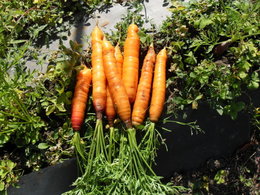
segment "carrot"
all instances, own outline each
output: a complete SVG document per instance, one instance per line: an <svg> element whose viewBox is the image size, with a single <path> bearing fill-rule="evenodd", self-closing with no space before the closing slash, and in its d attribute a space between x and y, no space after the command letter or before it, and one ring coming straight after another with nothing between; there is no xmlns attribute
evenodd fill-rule
<svg viewBox="0 0 260 195"><path fill-rule="evenodd" d="M156 130L155 126L155 122L157 122L158 121L163 109L164 101L165 103L166 81L166 67L167 55L166 50L165 48L160 51L156 57L154 76L153 82L152 95L150 106L149 115L150 119L150 123L144 127L146 131L145 135L143 137L139 146L143 148L145 161L146 160L151 166L153 162L154 162L156 154L158 139L158 138L162 136L160 135L159 131Z"/></svg>
<svg viewBox="0 0 260 195"><path fill-rule="evenodd" d="M79 131L84 120L84 116L87 102L89 89L91 81L91 69L90 69L85 66L84 67L77 75L77 80L74 92L74 94L72 102L72 112L71 119L72 127L75 131Z"/></svg>
<svg viewBox="0 0 260 195"><path fill-rule="evenodd" d="M136 129L132 128L131 119L131 109L129 99L126 90L118 72L116 66L116 62L114 54L114 49L110 42L104 39L103 42L103 55L105 71L112 98L115 104L117 112L122 121L126 124L127 130L129 149L131 151L129 155L129 162L125 168L129 167L129 173L138 179L141 179L140 176L146 174L145 168L147 168L154 176L155 174L149 165L144 158L141 152L138 147L136 139ZM122 135L122 141L126 138ZM124 158L119 160L125 160ZM125 155L121 155L120 159L121 157ZM125 146L122 147L125 148Z"/></svg>
<svg viewBox="0 0 260 195"><path fill-rule="evenodd" d="M107 91L106 88L106 79L104 71L103 63L102 44L104 35L102 31L96 25L91 34L91 41L92 51L91 60L92 64L93 90L93 95L92 93L94 107L96 112L97 119L95 128L93 134L93 141L92 141L89 149L86 170L86 175L92 175L91 171L93 170L94 160L97 156L98 158L101 154L106 160L107 154L104 135L103 132L102 116L104 111L105 111Z"/></svg>
<svg viewBox="0 0 260 195"><path fill-rule="evenodd" d="M113 124L116 114L113 101L112 100L110 93L109 88L107 88L107 96L106 105L106 109L105 109L108 122L110 127L114 126L113 125Z"/></svg>
<svg viewBox="0 0 260 195"><path fill-rule="evenodd" d="M93 88L93 95L92 93L93 98L93 102L96 113L98 119L102 119L102 114L104 110L105 112L106 100L106 94L107 96L106 87L106 79L104 71L103 63L102 50L102 46L103 32L96 26L92 32L91 37L92 53L91 57L92 65Z"/></svg>
<svg viewBox="0 0 260 195"><path fill-rule="evenodd" d="M153 69L154 69L155 57L156 56L153 45L151 45L144 60L140 79L138 86L136 98L133 109L132 117L132 121L133 125L138 126L136 125L141 125L145 117L146 111L147 110L150 99L150 95L152 83Z"/></svg>
<svg viewBox="0 0 260 195"><path fill-rule="evenodd" d="M113 101L112 101L109 89L107 87L107 92L106 109L106 114L108 121L110 127L114 126L113 125L114 120L116 115L116 111L115 110ZM121 79L122 72L123 56L120 50L120 48L118 44L117 44L115 48L115 57L117 66L117 70L119 73Z"/></svg>
<svg viewBox="0 0 260 195"><path fill-rule="evenodd" d="M138 80L139 62L140 39L138 35L138 29L137 25L133 24L130 24L128 28L127 37L125 41L124 48L124 52L123 73L123 82L126 89L127 93L130 103L134 103L136 94L138 84Z"/></svg>
<svg viewBox="0 0 260 195"><path fill-rule="evenodd" d="M115 51L114 47L112 46L110 42L105 39L104 39L102 44L103 48L103 59L104 63L105 73L113 102L114 102L116 110L119 116L124 123L125 123L127 127L131 127L131 110L130 105L126 91L126 90L121 79L120 80L120 75L117 69L116 61L114 53Z"/></svg>
<svg viewBox="0 0 260 195"><path fill-rule="evenodd" d="M122 76L122 72L123 60L123 56L120 49L119 45L117 44L115 48L115 57L117 65L117 68L120 76Z"/></svg>
<svg viewBox="0 0 260 195"><path fill-rule="evenodd" d="M115 131L113 125L114 125L114 121L116 114L114 103L110 94L110 90L108 88L107 91L107 95L106 110L106 114L110 128L109 126L110 135L109 133L109 139L108 156L108 160L111 164L113 157L115 157ZM123 56L120 49L119 45L117 44L115 48L114 57L115 55L116 63L116 67L119 74L120 80L122 76L122 68L123 60Z"/></svg>
<svg viewBox="0 0 260 195"><path fill-rule="evenodd" d="M166 67L167 55L166 50L164 47L158 54L156 58L156 62L155 67L153 85L152 92L152 96L149 113L150 117L150 119L152 122L156 122L158 121L163 109L164 102L165 102L166 82Z"/></svg>

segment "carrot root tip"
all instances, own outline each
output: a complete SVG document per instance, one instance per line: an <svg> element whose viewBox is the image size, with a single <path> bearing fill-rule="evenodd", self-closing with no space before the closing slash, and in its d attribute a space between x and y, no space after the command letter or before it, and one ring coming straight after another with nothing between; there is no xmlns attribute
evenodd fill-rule
<svg viewBox="0 0 260 195"><path fill-rule="evenodd" d="M96 116L98 120L102 120L102 112L98 112L97 111Z"/></svg>

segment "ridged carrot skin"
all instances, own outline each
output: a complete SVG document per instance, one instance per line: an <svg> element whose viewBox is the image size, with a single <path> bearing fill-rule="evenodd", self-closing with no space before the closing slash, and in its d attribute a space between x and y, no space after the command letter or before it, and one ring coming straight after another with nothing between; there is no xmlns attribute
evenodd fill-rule
<svg viewBox="0 0 260 195"><path fill-rule="evenodd" d="M112 100L112 98L110 94L109 88L107 86L107 92L106 109L106 114L109 125L111 128L113 125L116 114L115 107L114 109L114 104ZM120 49L119 45L116 45L115 50L115 56L117 67L117 71L119 72L120 78L121 79L122 74L123 56Z"/></svg>
<svg viewBox="0 0 260 195"><path fill-rule="evenodd" d="M159 119L163 110L163 106L165 102L166 84L166 67L167 55L166 50L165 48L161 50L156 57L156 61L154 75L153 85L152 92L152 96L149 113L150 119L153 122L157 122Z"/></svg>
<svg viewBox="0 0 260 195"><path fill-rule="evenodd" d="M150 99L150 94L152 86L152 80L154 67L156 54L155 55L154 47L151 45L144 60L142 68L140 80L138 86L137 93L133 109L132 116L132 124L136 126L141 124L143 123Z"/></svg>
<svg viewBox="0 0 260 195"><path fill-rule="evenodd" d="M107 95L106 86L106 79L104 71L103 63L102 48L102 41L104 36L102 31L96 26L93 30L91 36L91 40L92 52L91 56L92 68L93 90L92 94L94 107L96 112L97 116L98 119L102 119L102 114L105 110L106 102L106 93Z"/></svg>
<svg viewBox="0 0 260 195"><path fill-rule="evenodd" d="M137 90L138 82L139 62L140 39L138 35L138 30L139 32L137 25L133 24L130 24L128 28L127 37L124 44L124 52L123 73L123 82L127 92L129 99L130 103L133 103L135 100Z"/></svg>
<svg viewBox="0 0 260 195"><path fill-rule="evenodd" d="M77 76L76 86L75 86L73 99L72 100L72 112L71 119L72 127L75 131L79 131L83 123L84 119L85 111L88 98L88 94L91 82L92 75L91 74L91 69L90 69L85 66L84 69L79 72Z"/></svg>
<svg viewBox="0 0 260 195"><path fill-rule="evenodd" d="M104 39L103 42L103 57L105 72L108 83L108 84L113 102L114 102L117 113L123 122L126 124L127 128L131 128L131 109L128 97L123 82L120 78L120 75L117 69L116 61L114 53L115 51L114 47L112 46L110 42Z"/></svg>
<svg viewBox="0 0 260 195"><path fill-rule="evenodd" d="M117 68L120 75L122 76L122 72L123 60L124 59L119 46L118 43L115 47L115 56L117 64Z"/></svg>
<svg viewBox="0 0 260 195"><path fill-rule="evenodd" d="M116 114L116 112L114 106L114 102L113 104L112 98L110 94L109 88L107 86L107 95L106 106L105 110L109 126L112 127L113 125Z"/></svg>

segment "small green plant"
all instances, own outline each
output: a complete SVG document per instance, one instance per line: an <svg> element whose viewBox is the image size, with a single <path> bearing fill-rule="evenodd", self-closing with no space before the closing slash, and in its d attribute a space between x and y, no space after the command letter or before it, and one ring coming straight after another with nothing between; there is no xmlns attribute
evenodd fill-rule
<svg viewBox="0 0 260 195"><path fill-rule="evenodd" d="M1 104L0 107L0 138L1 158L7 154L10 160L1 162L2 163L8 162L10 166L7 170L11 171L6 175L20 175L16 173L27 173L33 170L38 170L42 167L60 162L64 159L71 158L74 154L74 149L71 143L73 132L71 127L69 118L70 114L70 104L72 95L74 78L75 74L74 68L82 57L81 53L82 51L81 46L76 43L71 42L71 50L61 46L61 50L40 55L39 48L43 44L48 46L54 34L67 31L70 24L65 20L72 19L75 13L82 12L90 14L102 6L110 5L111 1L107 1L103 3L100 1L47 1L43 0L25 1L16 0L12 1L3 0L0 4L0 97ZM48 63L49 65L46 73L40 73L36 71L29 71L26 64L29 59L35 60L39 66ZM0 177L1 191L3 186L7 187L10 181L9 177ZM1 165L1 171L5 169L5 165ZM61 44L64 37L59 37Z"/></svg>
<svg viewBox="0 0 260 195"><path fill-rule="evenodd" d="M214 181L218 184L225 184L227 182L226 179L228 176L229 172L226 170L219 170L216 174L214 178Z"/></svg>
<svg viewBox="0 0 260 195"><path fill-rule="evenodd" d="M245 1L220 1L204 0L202 1L192 1L189 3L184 3L180 1L173 1L171 9L172 15L163 24L159 32L155 34L154 39L156 43L155 45L168 46L170 66L169 71L168 88L173 98L169 98L169 103L168 112L175 112L180 109L183 110L184 105L191 105L193 110L199 108L200 102L206 102L221 115L226 114L230 115L232 119L236 119L238 113L247 108L246 104L238 99L249 90L255 89L259 88L259 43L256 38L260 34L258 22L259 10L260 5L259 2Z"/></svg>
<svg viewBox="0 0 260 195"><path fill-rule="evenodd" d="M192 194L197 194L195 195L199 194L198 195L200 194L209 193L209 177L204 175L204 176L201 177L201 179L191 184L192 186Z"/></svg>
<svg viewBox="0 0 260 195"><path fill-rule="evenodd" d="M18 175L14 172L15 166L16 168L16 163L12 162L11 160L5 159L4 160L0 160L0 193L5 191L11 185L13 185L18 182Z"/></svg>

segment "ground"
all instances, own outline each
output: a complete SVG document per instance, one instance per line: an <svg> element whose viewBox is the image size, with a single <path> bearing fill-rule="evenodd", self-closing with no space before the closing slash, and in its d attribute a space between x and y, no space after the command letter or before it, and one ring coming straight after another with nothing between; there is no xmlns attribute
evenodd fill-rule
<svg viewBox="0 0 260 195"><path fill-rule="evenodd" d="M182 185L186 187L190 187L192 189L184 193L186 194L197 194L195 195L210 194L215 195L220 194L224 195L225 194L229 195L233 194L246 195L256 195L260 193L259 174L260 168L259 164L260 160L259 135L259 131L253 133L250 141L242 146L232 155L228 157L222 158L214 158L210 159L206 162L198 169L187 172L175 172L172 178L172 182L176 185Z"/></svg>

